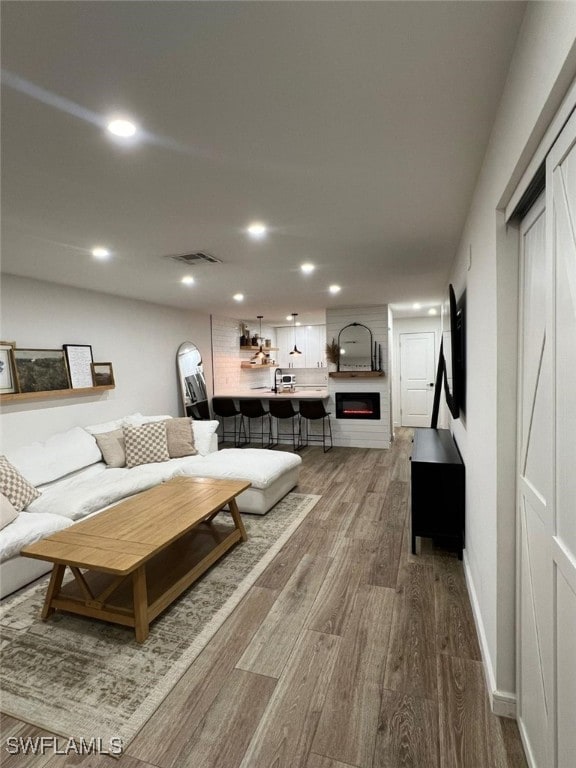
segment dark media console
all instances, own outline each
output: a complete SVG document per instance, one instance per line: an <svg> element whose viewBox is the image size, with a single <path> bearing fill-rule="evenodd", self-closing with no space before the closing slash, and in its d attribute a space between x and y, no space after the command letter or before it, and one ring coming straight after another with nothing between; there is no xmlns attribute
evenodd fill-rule
<svg viewBox="0 0 576 768"><path fill-rule="evenodd" d="M461 560L464 543L465 509L465 467L455 442L449 430L445 429L419 428L414 430L413 449L411 459L411 499L412 553L415 554L415 536L429 537L440 543L445 540L455 545Z"/></svg>

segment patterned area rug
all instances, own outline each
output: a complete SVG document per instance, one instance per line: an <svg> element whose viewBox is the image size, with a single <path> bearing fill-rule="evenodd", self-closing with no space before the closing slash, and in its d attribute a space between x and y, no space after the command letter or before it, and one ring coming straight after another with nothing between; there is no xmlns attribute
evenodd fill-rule
<svg viewBox="0 0 576 768"><path fill-rule="evenodd" d="M5 599L0 608L1 646L1 708L3 712L53 733L75 739L121 739L124 748L142 727L294 531L319 500L320 496L290 493L265 516L243 515L249 540L235 547L180 598L152 623L147 641L141 646L135 642L133 630L68 614L55 614L46 624L39 619L48 577L14 597Z"/></svg>

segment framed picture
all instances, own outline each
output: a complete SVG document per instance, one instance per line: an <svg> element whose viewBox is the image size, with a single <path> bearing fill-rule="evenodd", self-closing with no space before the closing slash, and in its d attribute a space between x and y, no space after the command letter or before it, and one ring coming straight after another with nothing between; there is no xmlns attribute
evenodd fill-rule
<svg viewBox="0 0 576 768"><path fill-rule="evenodd" d="M15 373L13 351L15 344L14 342L8 342L0 341L0 393L5 394L14 393L18 391Z"/></svg>
<svg viewBox="0 0 576 768"><path fill-rule="evenodd" d="M57 350L33 349L13 349L18 390L20 393L70 389L70 382L63 349Z"/></svg>
<svg viewBox="0 0 576 768"><path fill-rule="evenodd" d="M93 359L92 349L91 345L80 345L64 344L63 348L65 352L71 384L72 388L85 388L93 386L93 382L91 366Z"/></svg>
<svg viewBox="0 0 576 768"><path fill-rule="evenodd" d="M112 366L112 363L108 362L101 363L91 363L91 367L93 382L93 386L114 386L115 384Z"/></svg>

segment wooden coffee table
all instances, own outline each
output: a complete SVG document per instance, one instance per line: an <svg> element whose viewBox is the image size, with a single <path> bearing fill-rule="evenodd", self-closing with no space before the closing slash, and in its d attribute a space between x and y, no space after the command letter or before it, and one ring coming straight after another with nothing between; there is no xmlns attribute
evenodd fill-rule
<svg viewBox="0 0 576 768"><path fill-rule="evenodd" d="M46 621L55 610L62 610L135 628L136 642L143 643L148 635L150 622L157 616L227 551L238 542L248 538L234 498L251 484L245 481L177 477L128 499L103 512L24 548L20 554L54 563L41 617ZM228 503L232 522L214 522L214 518ZM70 568L75 579L62 586L66 566Z"/></svg>

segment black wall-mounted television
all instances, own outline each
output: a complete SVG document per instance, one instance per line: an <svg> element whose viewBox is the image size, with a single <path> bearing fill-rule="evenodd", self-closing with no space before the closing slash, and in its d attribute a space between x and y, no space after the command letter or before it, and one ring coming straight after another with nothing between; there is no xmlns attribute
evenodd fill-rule
<svg viewBox="0 0 576 768"><path fill-rule="evenodd" d="M442 324L442 339L439 356L437 371L433 412L431 426L436 429L437 425L441 395L443 390L447 405L453 418L459 418L461 412L465 412L466 406L466 295L464 291L458 302L452 285L450 283L448 299L443 303Z"/></svg>

